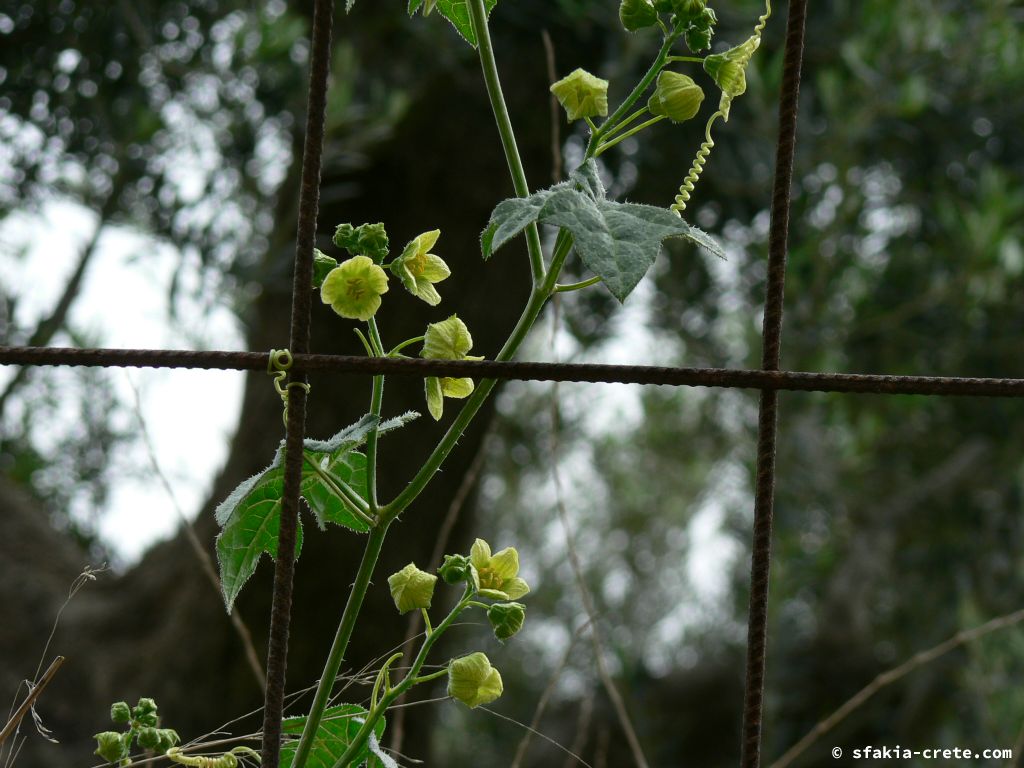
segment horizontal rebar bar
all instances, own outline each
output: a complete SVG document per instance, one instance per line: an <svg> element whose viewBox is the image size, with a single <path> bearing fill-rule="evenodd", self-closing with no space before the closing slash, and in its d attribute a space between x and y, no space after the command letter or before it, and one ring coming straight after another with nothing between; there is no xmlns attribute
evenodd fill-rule
<svg viewBox="0 0 1024 768"><path fill-rule="evenodd" d="M330 372L366 375L383 374L419 377L440 376L516 380L646 384L772 390L947 396L1024 397L1024 379L800 372L733 369L527 362L453 361L314 354L295 354L293 370L304 372ZM179 368L265 371L269 361L269 352L51 348L47 347L0 347L0 365Z"/></svg>

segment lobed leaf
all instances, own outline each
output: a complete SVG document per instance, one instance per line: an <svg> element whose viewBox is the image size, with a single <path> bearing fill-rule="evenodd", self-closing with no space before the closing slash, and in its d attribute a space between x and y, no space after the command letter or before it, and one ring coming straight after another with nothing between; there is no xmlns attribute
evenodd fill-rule
<svg viewBox="0 0 1024 768"><path fill-rule="evenodd" d="M516 198L504 201L495 208L481 238L483 257L487 257L534 222L562 227L573 234L577 253L588 268L600 277L612 294L621 302L628 296L653 264L664 240L671 237L684 237L724 259L724 250L706 233L691 226L669 210L647 205L607 201L596 163L589 159L571 174L570 181L536 193L526 198Z"/></svg>
<svg viewBox="0 0 1024 768"><path fill-rule="evenodd" d="M341 704L327 708L317 730L309 756L305 763L306 768L332 768L337 763L364 723L368 712L365 708L354 704ZM285 737L292 736L296 738L283 742L280 751L280 768L292 768L299 740L308 716L286 717L282 722L282 733ZM365 742L351 764L360 766L371 757L370 745ZM375 724L372 732L378 743L385 727L385 720L382 716Z"/></svg>
<svg viewBox="0 0 1024 768"><path fill-rule="evenodd" d="M229 613L242 588L254 572L263 553L276 558L284 477L283 445L278 450L271 465L262 472L242 482L216 509L215 517L222 529L216 541L223 596ZM376 425L379 435L398 428L419 416L413 411L382 423L370 414L326 440L305 439L300 491L322 530L328 522L341 525L360 533L367 533L370 527L344 500L340 498L314 468L311 462L331 479L344 483L362 496L366 488L366 456L354 449L362 444ZM301 521L297 532L296 558L301 550L302 530Z"/></svg>
<svg viewBox="0 0 1024 768"><path fill-rule="evenodd" d="M233 494L217 509L217 517L223 528L215 542L220 569L222 592L229 612L242 588L254 572L261 556L267 552L273 559L277 555L281 502L283 491L283 469L277 457L274 463L261 474L241 485L248 489L240 498ZM298 558L302 544L302 526L299 520L296 536L296 558Z"/></svg>

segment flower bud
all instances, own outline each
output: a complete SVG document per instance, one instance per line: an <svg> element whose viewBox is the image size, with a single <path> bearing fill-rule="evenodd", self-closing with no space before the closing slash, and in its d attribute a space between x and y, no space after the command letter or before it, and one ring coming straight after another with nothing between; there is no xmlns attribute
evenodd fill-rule
<svg viewBox="0 0 1024 768"><path fill-rule="evenodd" d="M710 47L713 34L713 30L711 25L703 26L691 25L684 31L684 39L687 46L691 52L698 53Z"/></svg>
<svg viewBox="0 0 1024 768"><path fill-rule="evenodd" d="M173 729L157 729L158 739L158 743L155 750L160 754L164 754L172 747L180 743L180 735Z"/></svg>
<svg viewBox="0 0 1024 768"><path fill-rule="evenodd" d="M330 272L324 280L321 289L322 303L329 304L340 317L365 321L374 316L381 304L381 295L388 291L388 278L383 269L366 256L360 255L349 259Z"/></svg>
<svg viewBox="0 0 1024 768"><path fill-rule="evenodd" d="M131 711L129 706L124 700L111 705L110 714L111 720L117 724L125 724L129 722L131 718Z"/></svg>
<svg viewBox="0 0 1024 768"><path fill-rule="evenodd" d="M495 635L498 640L503 642L513 636L522 628L525 618L525 606L517 602L497 603L490 606L487 615Z"/></svg>
<svg viewBox="0 0 1024 768"><path fill-rule="evenodd" d="M99 733L94 736L98 744L98 746L94 753L109 762L117 762L127 756L128 751L123 740L123 734L116 732L109 731Z"/></svg>
<svg viewBox="0 0 1024 768"><path fill-rule="evenodd" d="M338 261L322 252L318 249L314 249L312 288L319 289L322 285L327 275L338 266Z"/></svg>
<svg viewBox="0 0 1024 768"><path fill-rule="evenodd" d="M383 223L366 223L354 228L349 222L337 225L333 239L335 245L346 250L353 256L361 255L366 256L379 263L387 256L389 249L389 240Z"/></svg>
<svg viewBox="0 0 1024 768"><path fill-rule="evenodd" d="M466 580L471 577L471 567L469 559L462 555L445 555L445 559L442 565L438 570L439 574L444 581L449 584L455 584Z"/></svg>
<svg viewBox="0 0 1024 768"><path fill-rule="evenodd" d="M397 608L403 614L411 610L431 607L432 597L437 577L418 569L413 562L408 565L388 578L390 590Z"/></svg>
<svg viewBox="0 0 1024 768"><path fill-rule="evenodd" d="M689 76L669 71L662 71L658 78L656 89L648 102L648 108L653 116L667 116L673 123L680 123L690 119L696 115L704 98L703 90Z"/></svg>
<svg viewBox="0 0 1024 768"><path fill-rule="evenodd" d="M158 707L154 699L144 697L139 699L137 705L133 711L133 715L138 716L157 712Z"/></svg>
<svg viewBox="0 0 1024 768"><path fill-rule="evenodd" d="M609 82L578 68L569 75L550 86L550 91L554 94L567 113L568 120L571 122L585 117L606 116L608 112L607 90Z"/></svg>
<svg viewBox="0 0 1024 768"><path fill-rule="evenodd" d="M635 31L656 24L658 19L657 11L649 0L622 0L619 11L620 22L627 31Z"/></svg>
<svg viewBox="0 0 1024 768"><path fill-rule="evenodd" d="M158 746L160 739L158 731L155 727L144 727L138 730L137 739L138 745L145 749L154 749Z"/></svg>
<svg viewBox="0 0 1024 768"><path fill-rule="evenodd" d="M448 695L472 708L489 703L497 699L503 693L503 684L499 671L493 668L485 654L478 652L451 661L449 667Z"/></svg>

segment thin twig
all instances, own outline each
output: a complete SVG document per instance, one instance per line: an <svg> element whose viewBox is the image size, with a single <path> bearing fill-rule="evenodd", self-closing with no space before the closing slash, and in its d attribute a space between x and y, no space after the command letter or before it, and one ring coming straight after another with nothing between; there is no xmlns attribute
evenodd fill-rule
<svg viewBox="0 0 1024 768"><path fill-rule="evenodd" d="M512 723L530 731L535 735L553 745L558 749L573 758L580 764L587 768L593 768L581 757L571 752L557 741L543 733L533 729L529 726L513 718L490 709L484 706L479 706L477 709L484 711L498 718Z"/></svg>
<svg viewBox="0 0 1024 768"><path fill-rule="evenodd" d="M563 168L560 133L560 126L561 110L556 96L552 92L549 97L550 113L550 138L552 161L552 183L557 184L562 180ZM546 28L541 33L544 47L548 78L550 83L554 83L558 79L555 52L552 40Z"/></svg>
<svg viewBox="0 0 1024 768"><path fill-rule="evenodd" d="M38 682L32 685L28 695L0 732L0 744L4 743L7 738L15 731L22 720L65 661L65 657L57 655Z"/></svg>
<svg viewBox="0 0 1024 768"><path fill-rule="evenodd" d="M594 706L594 695L589 695L581 701L579 716L578 715L576 736L571 749L572 753L582 754L587 742L589 735ZM567 758L563 768L572 768L571 758Z"/></svg>
<svg viewBox="0 0 1024 768"><path fill-rule="evenodd" d="M448 545L452 531L470 494L478 479L484 463L489 445L493 436L496 420L492 417L478 448L476 455L464 474L459 486L450 504L436 538L434 548L429 561L431 567L439 563ZM422 617L419 611L413 611L409 617L405 638L402 644L402 650L408 656L412 655L414 641L421 632L422 624ZM391 722L392 736L389 749L394 752L401 752L404 736L405 710L400 708ZM404 694L396 701L396 705L404 703L408 694Z"/></svg>
<svg viewBox="0 0 1024 768"><path fill-rule="evenodd" d="M621 694L615 685L605 660L604 649L596 619L597 612L590 592L586 584L582 566L575 544L562 489L560 474L558 470L559 448L558 436L560 428L558 390L559 385L556 381L552 386L551 411L551 475L554 485L556 506L565 537L568 556L587 616L591 625L591 639L593 644L596 664L600 678L615 711L630 748L634 761L638 768L648 768L648 763ZM556 337L559 322L560 296L556 293L553 299L552 328L552 354L557 358Z"/></svg>
<svg viewBox="0 0 1024 768"><path fill-rule="evenodd" d="M953 650L976 640L993 632L1013 626L1024 620L1024 608L991 620L975 628L961 631L935 646L915 654L901 664L880 674L830 715L821 721L797 743L772 764L769 768L785 768L822 736L830 731L880 690L894 683L914 671Z"/></svg>
<svg viewBox="0 0 1024 768"><path fill-rule="evenodd" d="M185 514L167 477L160 466L152 439L143 411L139 389L131 378L127 377L134 397L134 411L141 435L153 472L162 485L180 520L191 549L212 586L219 602L221 595L221 583L212 559L202 544L191 521ZM239 610L236 605L229 614L230 620L242 643L247 662L261 690L266 689L266 680L261 663L253 642L252 635Z"/></svg>
<svg viewBox="0 0 1024 768"><path fill-rule="evenodd" d="M546 687L537 703L530 725L531 730L527 730L520 741L513 761L510 768L518 768L528 749L533 730L538 728L549 700L555 689L562 673L568 664L576 644L585 629L591 625L591 621L585 621L575 631L559 663L553 672ZM579 748L572 751L579 752Z"/></svg>

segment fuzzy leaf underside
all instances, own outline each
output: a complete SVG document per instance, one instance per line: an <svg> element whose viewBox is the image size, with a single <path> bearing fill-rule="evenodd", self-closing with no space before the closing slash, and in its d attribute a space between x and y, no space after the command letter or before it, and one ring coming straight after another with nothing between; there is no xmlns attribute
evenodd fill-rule
<svg viewBox="0 0 1024 768"><path fill-rule="evenodd" d="M319 726L308 758L305 764L306 768L332 768L339 760L365 721L368 710L354 704L342 704L327 708ZM282 722L282 733L285 738L293 737L282 744L280 751L280 768L291 768L298 745L298 739L303 730L307 716L287 717ZM364 744L351 764L359 766L372 757L369 744ZM374 726L373 732L378 742L385 729L385 720L382 716Z"/></svg>
<svg viewBox="0 0 1024 768"><path fill-rule="evenodd" d="M564 228L574 236L576 250L585 265L599 277L613 295L621 302L628 296L653 264L664 239L681 236L723 258L725 252L709 235L688 224L669 210L646 205L608 201L596 164L589 160L571 174L570 181L535 193L525 198L514 198L498 203L481 238L482 252L485 259L532 223L547 224Z"/></svg>

